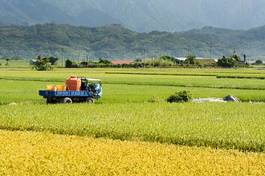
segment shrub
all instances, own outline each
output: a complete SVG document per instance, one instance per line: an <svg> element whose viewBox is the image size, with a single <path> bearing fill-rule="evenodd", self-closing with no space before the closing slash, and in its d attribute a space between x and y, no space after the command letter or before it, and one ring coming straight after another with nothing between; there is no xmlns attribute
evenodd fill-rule
<svg viewBox="0 0 265 176"><path fill-rule="evenodd" d="M177 92L173 95L171 95L171 96L167 98L167 102L172 103L179 102L177 103L188 102L192 99L191 93L190 95L190 92L186 91L180 91L182 92Z"/></svg>
<svg viewBox="0 0 265 176"><path fill-rule="evenodd" d="M261 60L256 60L255 64L258 65L262 65L263 63L263 61Z"/></svg>

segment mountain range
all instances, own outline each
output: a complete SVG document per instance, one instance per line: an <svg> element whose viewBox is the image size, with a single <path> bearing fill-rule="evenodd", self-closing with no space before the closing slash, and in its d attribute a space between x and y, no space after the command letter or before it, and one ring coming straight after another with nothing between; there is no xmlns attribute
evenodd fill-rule
<svg viewBox="0 0 265 176"><path fill-rule="evenodd" d="M38 55L46 55L79 59L100 58L135 58L150 57L164 55L168 55L180 57L192 54L202 57L219 58L225 55L229 55L233 54L234 50L241 55L245 54L249 57L258 57L265 56L265 26L254 28L247 30L234 30L211 27L204 27L200 29L195 29L182 32L161 32L155 31L147 33L136 32L117 24L113 25L108 25L100 27L80 27L69 25L47 24L40 24L29 26L0 26L0 57L9 56L17 56L29 58L35 57Z"/></svg>
<svg viewBox="0 0 265 176"><path fill-rule="evenodd" d="M0 0L0 25L31 25L48 23L65 24L80 26L95 27L112 24L120 24L131 30L140 32L161 31L165 31L172 32L188 30L205 26L213 26L221 28L238 29L248 29L259 26L265 25L265 0L186 0L187 1L179 0Z"/></svg>

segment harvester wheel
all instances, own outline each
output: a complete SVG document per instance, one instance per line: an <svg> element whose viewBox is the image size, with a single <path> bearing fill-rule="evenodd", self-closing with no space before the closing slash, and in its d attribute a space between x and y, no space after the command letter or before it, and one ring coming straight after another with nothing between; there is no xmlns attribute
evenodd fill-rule
<svg viewBox="0 0 265 176"><path fill-rule="evenodd" d="M86 102L89 104L93 104L94 102L95 101L91 98L87 98Z"/></svg>
<svg viewBox="0 0 265 176"><path fill-rule="evenodd" d="M46 104L51 104L52 103L52 99L51 98L47 98L46 100Z"/></svg>
<svg viewBox="0 0 265 176"><path fill-rule="evenodd" d="M72 99L68 97L67 97L63 99L63 103L68 104L69 104L73 103Z"/></svg>

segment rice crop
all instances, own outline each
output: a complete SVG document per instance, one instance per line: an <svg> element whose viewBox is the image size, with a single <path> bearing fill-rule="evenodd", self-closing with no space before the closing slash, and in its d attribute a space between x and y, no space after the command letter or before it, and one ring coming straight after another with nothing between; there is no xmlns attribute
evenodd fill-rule
<svg viewBox="0 0 265 176"><path fill-rule="evenodd" d="M238 149L244 151L265 152L265 128L263 124L265 123L265 104L256 104L234 103L220 104L216 103L200 104L193 103L183 104L151 103L103 104L91 105L84 104L62 105L33 105L1 106L0 113L0 129L19 130L47 131L60 134L71 134L83 136L98 137L104 137L113 139L128 140L140 140L191 146L205 146L215 148Z"/></svg>
<svg viewBox="0 0 265 176"><path fill-rule="evenodd" d="M213 76L186 76L181 76L181 74L187 74L188 70L182 72L178 72L179 76L174 75L170 75L171 73L160 72L156 73L158 75L146 75L136 74L137 72L131 69L131 74L106 74L105 70L82 69L84 70L76 69L78 70L72 69L68 70L64 69L60 70L61 69L49 72L36 72L24 70L25 71L0 71L0 79L4 80L31 81L54 82L62 82L71 75L83 76L101 79L103 82L103 84L114 84L137 85L160 86L170 86L188 88L194 87L199 88L206 88L229 89L254 90L265 90L265 80L255 79L235 79L231 78L219 79ZM204 74L203 70L200 72L192 70L190 74ZM215 74L215 70L213 73Z"/></svg>
<svg viewBox="0 0 265 176"><path fill-rule="evenodd" d="M177 91L186 90L191 92L194 98L206 97L223 97L229 94L236 96L243 101L265 101L265 90L253 90L265 88L264 80L217 79L211 76L179 76L162 74L186 74L190 71L196 74L216 73L229 74L241 74L245 72L249 74L263 74L263 71L242 69L237 70L183 69L178 70L166 69L152 69L144 71L153 74L156 70L159 75L105 74L113 69L57 69L51 72L34 72L25 70L0 70L0 77L9 77L10 81L5 79L0 80L0 128L14 130L25 130L48 131L56 133L82 135L126 140L135 138L146 141L153 141L184 145L199 146L208 146L222 148L235 148L246 151L265 151L263 136L264 128L259 125L264 123L263 112L264 104L247 104L243 103L235 104L182 104L172 105L164 102L167 97ZM45 89L47 84L60 84L71 74L103 79L103 98L96 105L78 104L68 106L64 105L46 106L42 97L38 96L38 90ZM122 69L117 71L123 72L140 73L137 69ZM232 89L224 88L222 86L234 87ZM199 86L207 86L213 88L205 88Z"/></svg>
<svg viewBox="0 0 265 176"><path fill-rule="evenodd" d="M0 175L10 175L14 176L29 175L90 175L162 175L178 175L182 176L199 175L263 175L265 171L265 154L243 153L233 150L217 150L205 148L187 147L183 147L171 145L163 145L156 143L117 141L102 139L85 138L81 137L71 136L54 135L47 133L17 132L0 131Z"/></svg>

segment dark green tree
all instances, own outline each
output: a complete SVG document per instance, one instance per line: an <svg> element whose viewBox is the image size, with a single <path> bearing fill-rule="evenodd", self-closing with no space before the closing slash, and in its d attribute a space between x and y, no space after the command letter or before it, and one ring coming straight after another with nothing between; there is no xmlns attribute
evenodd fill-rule
<svg viewBox="0 0 265 176"><path fill-rule="evenodd" d="M51 63L50 63L48 58L44 57L43 59L41 56L38 56L37 59L32 62L33 68L34 70L41 71L45 71L52 70L52 68Z"/></svg>
<svg viewBox="0 0 265 176"><path fill-rule="evenodd" d="M67 59L65 62L65 67L68 68L72 68L73 62L71 60Z"/></svg>
<svg viewBox="0 0 265 176"><path fill-rule="evenodd" d="M59 59L55 57L49 57L48 59L51 64L51 65L55 65L56 63Z"/></svg>
<svg viewBox="0 0 265 176"><path fill-rule="evenodd" d="M194 55L189 55L185 58L187 59L184 61L186 64L192 65L196 64L196 56Z"/></svg>
<svg viewBox="0 0 265 176"><path fill-rule="evenodd" d="M104 59L99 59L99 64L110 65L112 64L111 61Z"/></svg>
<svg viewBox="0 0 265 176"><path fill-rule="evenodd" d="M235 58L231 57L227 57L223 56L222 58L218 60L217 65L221 67L229 68L234 67L236 66L237 60Z"/></svg>
<svg viewBox="0 0 265 176"><path fill-rule="evenodd" d="M256 60L255 64L258 65L262 65L263 63L263 61L261 60Z"/></svg>

